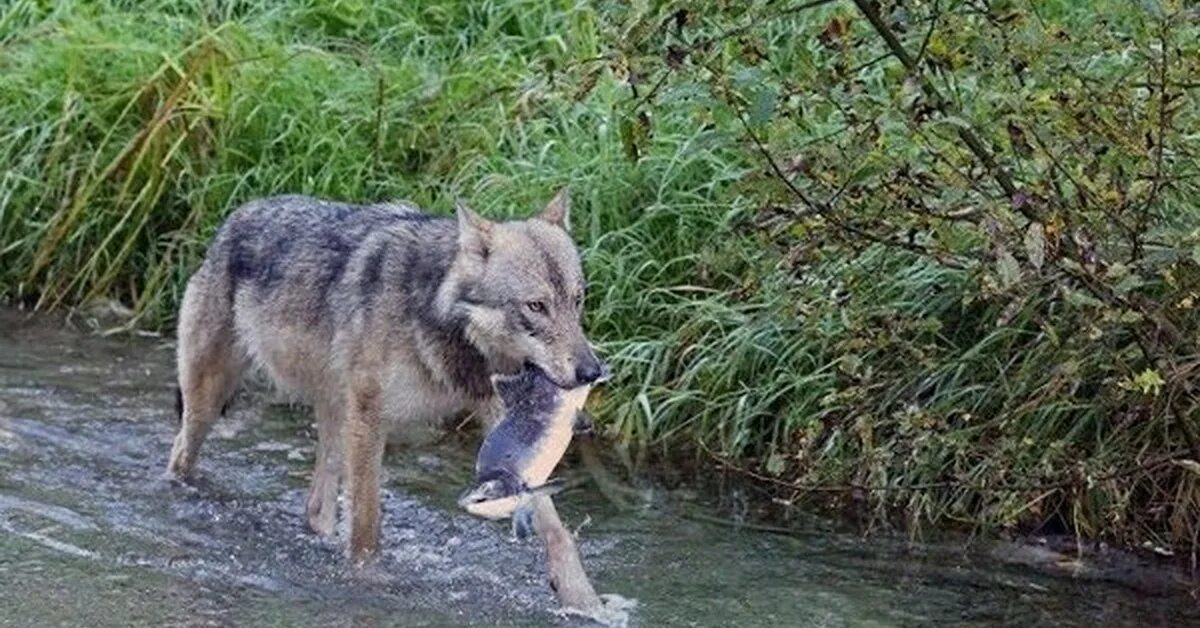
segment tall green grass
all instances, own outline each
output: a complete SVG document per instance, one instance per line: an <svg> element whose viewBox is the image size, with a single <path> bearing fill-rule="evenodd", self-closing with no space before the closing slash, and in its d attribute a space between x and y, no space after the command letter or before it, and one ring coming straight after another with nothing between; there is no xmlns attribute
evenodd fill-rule
<svg viewBox="0 0 1200 628"><path fill-rule="evenodd" d="M1174 427L1137 393L1116 385L1135 364L1087 329L1069 329L1079 313L1042 293L1014 306L982 294L978 274L874 244L793 264L756 222L779 191L735 121L716 116L694 85L672 85L655 101L653 133L639 139L631 160L630 89L610 63L627 35L624 7L571 2L285 0L42 2L17 0L0 11L0 296L47 309L114 300L133 312L127 326L169 327L185 281L223 217L243 201L276 193L301 193L358 201L405 198L444 213L458 194L494 218L534 212L559 186L570 184L590 283L589 326L619 373L598 414L610 436L640 456L686 462L702 472L737 467L781 501L864 507L879 521L1007 526L1051 526L1126 542L1192 547L1200 521L1200 477L1164 459L1188 455ZM810 45L835 7L767 23L764 36L783 62L802 70L815 54ZM820 124L774 141L788 146L810 146L831 129Z"/></svg>

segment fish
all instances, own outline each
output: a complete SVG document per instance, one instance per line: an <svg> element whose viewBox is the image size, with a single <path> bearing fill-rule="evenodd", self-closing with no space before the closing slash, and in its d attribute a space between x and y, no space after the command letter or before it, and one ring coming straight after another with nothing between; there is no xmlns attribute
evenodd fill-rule
<svg viewBox="0 0 1200 628"><path fill-rule="evenodd" d="M477 453L474 484L460 495L458 504L473 515L493 520L512 517L514 534L519 540L528 537L533 527L533 498L542 495L551 496L561 491L565 484L559 479L550 479L551 474L567 450L574 435L592 431L591 422L580 412L592 388L592 383L564 389L550 379L539 368L529 365L517 374L492 376L493 385L504 407L502 420L489 431ZM608 380L607 366L598 382Z"/></svg>

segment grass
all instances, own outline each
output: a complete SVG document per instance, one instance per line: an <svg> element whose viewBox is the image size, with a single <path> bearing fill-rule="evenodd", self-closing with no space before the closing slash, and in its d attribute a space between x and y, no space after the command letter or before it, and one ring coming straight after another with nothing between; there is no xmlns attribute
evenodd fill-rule
<svg viewBox="0 0 1200 628"><path fill-rule="evenodd" d="M1017 297L1004 293L991 263L959 267L871 242L829 245L830 223L789 222L782 232L761 226L788 197L719 95L731 90L767 118L751 121L771 147L812 153L818 178L823 163L933 160L937 129L915 137L903 120L883 118L882 154L862 152L860 139L842 134L846 104L798 92L804 123L792 126L755 90L776 80L758 69L709 75L701 63L650 93L656 66L634 54L649 10L576 2L151 1L44 2L17 0L0 10L0 291L4 299L50 309L115 301L132 312L128 326L169 327L186 279L220 220L243 201L274 193L299 193L361 201L403 197L444 213L458 194L492 217L522 216L541 206L560 185L571 184L590 283L589 326L620 374L602 403L601 417L609 436L635 454L706 470L733 467L759 478L763 490L784 501L866 509L875 521L1062 529L1134 545L1142 542L1195 551L1200 495L1186 445L1163 399L1129 384L1152 364L1129 352L1131 324L1050 281ZM824 82L819 36L847 8L831 6L763 22L757 34L781 77L807 73ZM1163 195L1159 235L1179 253L1194 227L1196 190L1182 182ZM996 115L1004 93L987 89L988 67L965 67L974 120ZM1182 304L1196 282L1180 274L1170 282L1151 276L1147 299ZM891 70L869 64L859 72L871 101L848 101L850 108L885 102ZM936 229L954 252L984 250L986 239L974 226ZM891 194L860 194L848 186L844 201L863 216L887 215ZM1072 26L1095 19L1060 3L1044 3L1040 17ZM981 201L975 188L957 179L935 193L946 204ZM730 28L717 9L695 27L708 36ZM1145 20L1114 9L1114 21L1142 34ZM620 62L645 75L634 98ZM955 57L954 41L932 39L931 53ZM1195 121L1194 97L1185 94L1177 117ZM1072 48L1058 56L1106 53ZM743 55L717 45L715 56ZM1016 175L1036 179L1037 164Z"/></svg>

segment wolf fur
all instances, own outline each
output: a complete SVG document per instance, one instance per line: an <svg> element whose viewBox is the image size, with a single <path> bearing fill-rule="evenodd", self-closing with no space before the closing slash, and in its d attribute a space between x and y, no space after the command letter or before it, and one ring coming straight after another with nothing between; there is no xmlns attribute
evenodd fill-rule
<svg viewBox="0 0 1200 628"><path fill-rule="evenodd" d="M179 316L177 362L182 404L181 425L170 454L168 473L183 479L193 472L202 442L249 365L261 368L275 385L314 406L318 434L315 467L307 501L308 524L322 536L335 533L339 490L343 483L349 527L348 554L358 564L369 560L379 550L382 455L388 431L474 412L489 426L499 419L500 407L489 376L516 372L530 363L562 387L571 388L594 381L604 373L580 326L585 284L578 253L569 236L569 196L564 188L536 217L494 223L459 203L455 218L435 217L407 204L354 205L300 196L273 197L248 203L231 214L215 235L203 263L188 282ZM587 599L563 599L565 586L569 597L596 598L581 570L571 535L563 528L548 497L538 497L534 521L547 548L551 580L565 606L593 603Z"/></svg>

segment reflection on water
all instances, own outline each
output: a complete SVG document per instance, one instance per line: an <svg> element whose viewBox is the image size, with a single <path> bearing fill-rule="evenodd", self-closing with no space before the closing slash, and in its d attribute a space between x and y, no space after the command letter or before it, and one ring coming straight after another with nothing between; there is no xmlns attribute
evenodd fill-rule
<svg viewBox="0 0 1200 628"><path fill-rule="evenodd" d="M57 625L285 625L289 626L586 625L552 613L553 599L543 580L537 543L515 543L506 525L474 519L454 507L454 498L471 476L469 441L389 454L383 554L379 581L356 581L344 574L339 547L315 538L304 525L302 499L313 452L308 413L266 404L260 395L238 400L204 446L197 487L178 487L159 480L174 430L171 345L161 340L100 338L68 331L59 320L0 310L0 609L0 626ZM637 514L611 512L587 484L558 498L570 525L590 521L580 534L585 563L599 590L637 598L636 626L888 626L955 625L1200 626L1198 607L1183 595L1151 597L1116 585L1050 577L945 548L914 558L900 544L824 532L788 537L736 530L678 516L668 504Z"/></svg>

